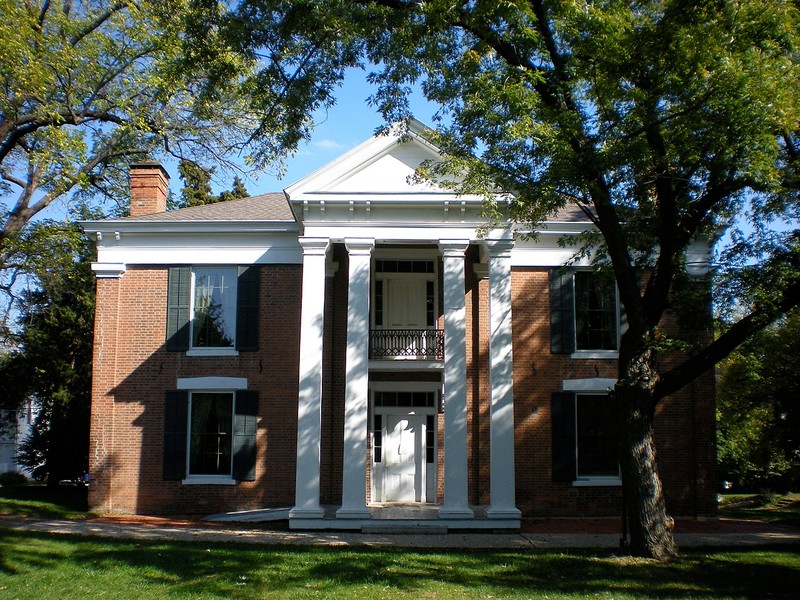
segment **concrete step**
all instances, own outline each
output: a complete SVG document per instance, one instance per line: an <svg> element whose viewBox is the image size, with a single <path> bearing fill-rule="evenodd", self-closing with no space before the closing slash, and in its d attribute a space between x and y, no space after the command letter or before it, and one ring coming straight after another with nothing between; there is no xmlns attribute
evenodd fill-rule
<svg viewBox="0 0 800 600"><path fill-rule="evenodd" d="M362 533L369 534L407 534L430 535L439 535L448 533L448 528L445 524L404 521L377 520L372 522L362 525Z"/></svg>

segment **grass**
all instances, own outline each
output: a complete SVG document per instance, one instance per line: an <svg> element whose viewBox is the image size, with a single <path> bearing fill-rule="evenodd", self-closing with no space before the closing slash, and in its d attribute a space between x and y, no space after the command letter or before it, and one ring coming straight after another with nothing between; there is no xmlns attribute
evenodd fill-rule
<svg viewBox="0 0 800 600"><path fill-rule="evenodd" d="M666 563L617 556L608 551L437 551L328 547L285 547L195 542L113 540L0 529L0 599L13 598L223 598L230 600L257 598L416 598L439 599L506 598L731 598L795 598L800 580L800 546L747 549L685 550L680 559ZM42 486L0 487L0 513L52 518L81 518L87 516L85 490L67 487L50 490ZM791 523L798 517L800 495L774 498L764 505L745 507L725 497L721 514Z"/></svg>
<svg viewBox="0 0 800 600"><path fill-rule="evenodd" d="M447 598L643 598L795 598L800 579L800 546L740 551L722 550L685 553L681 559L668 563L618 557L606 552L572 552L568 553L521 551L454 552L322 547L279 547L227 544L111 540L0 530L0 598L224 598L228 599L271 598Z"/></svg>
<svg viewBox="0 0 800 600"><path fill-rule="evenodd" d="M0 515L14 514L27 517L76 519L88 517L87 508L87 492L86 488L68 487L48 488L47 486L38 484L6 486L0 487Z"/></svg>
<svg viewBox="0 0 800 600"><path fill-rule="evenodd" d="M800 493L792 493L784 495L772 494L732 494L721 496L719 505L721 517L736 519L755 520L778 524L789 525L800 528Z"/></svg>

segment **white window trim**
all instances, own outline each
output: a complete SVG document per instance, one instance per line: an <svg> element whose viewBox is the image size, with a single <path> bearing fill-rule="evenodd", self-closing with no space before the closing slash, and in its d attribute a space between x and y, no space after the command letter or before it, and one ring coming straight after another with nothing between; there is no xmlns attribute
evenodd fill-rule
<svg viewBox="0 0 800 600"><path fill-rule="evenodd" d="M186 351L186 356L213 356L226 357L224 356L234 357L239 356L239 352L234 348L221 347L207 348L197 347L199 348L191 348Z"/></svg>
<svg viewBox="0 0 800 600"><path fill-rule="evenodd" d="M211 475L193 475L187 474L187 477L180 482L184 485L236 485L237 481L230 477Z"/></svg>
<svg viewBox="0 0 800 600"><path fill-rule="evenodd" d="M182 485L234 485L238 483L233 477L233 454L231 454L231 475L189 474L189 466L191 446L192 393L230 393L232 397L232 416L231 431L233 435L233 420L235 416L236 402L236 389L247 389L247 378L217 377L206 377L182 378L177 379L177 389L189 391L189 409L187 413L187 444L185 469L186 477L181 481Z"/></svg>
<svg viewBox="0 0 800 600"><path fill-rule="evenodd" d="M575 359L619 359L619 352L616 350L577 350L571 354L570 358Z"/></svg>
<svg viewBox="0 0 800 600"><path fill-rule="evenodd" d="M192 392L217 391L227 391L234 392L237 390L244 390L248 389L248 378L216 376L206 376L202 377L177 378L177 390L186 390Z"/></svg>
<svg viewBox="0 0 800 600"><path fill-rule="evenodd" d="M613 389L617 382L617 378L587 378L583 379L562 380L562 391L593 393L607 393Z"/></svg>
<svg viewBox="0 0 800 600"><path fill-rule="evenodd" d="M572 482L573 487L620 487L622 484L621 477L608 476L604 477L597 476L599 477L587 477L579 478Z"/></svg>

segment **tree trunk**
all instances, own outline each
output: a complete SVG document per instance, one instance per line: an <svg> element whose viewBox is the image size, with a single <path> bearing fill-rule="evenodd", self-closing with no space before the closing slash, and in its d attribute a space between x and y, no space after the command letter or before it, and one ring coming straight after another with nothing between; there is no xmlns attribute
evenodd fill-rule
<svg viewBox="0 0 800 600"><path fill-rule="evenodd" d="M665 560L677 555L677 547L674 540L672 519L667 516L662 486L657 467L653 425L655 404L653 392L658 375L645 354L638 360L628 361L628 369L621 370L619 382L614 390L620 428L620 461L624 495L630 527L630 552L635 555Z"/></svg>

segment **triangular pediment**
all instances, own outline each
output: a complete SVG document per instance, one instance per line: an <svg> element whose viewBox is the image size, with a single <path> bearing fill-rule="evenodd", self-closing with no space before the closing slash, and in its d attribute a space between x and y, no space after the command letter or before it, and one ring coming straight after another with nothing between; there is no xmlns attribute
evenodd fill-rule
<svg viewBox="0 0 800 600"><path fill-rule="evenodd" d="M459 195L442 185L418 180L413 176L424 162L442 160L439 151L427 138L428 128L419 122L412 120L405 128L394 126L388 133L375 136L286 189L291 206L298 220L307 224L324 222L328 225L362 223L421 223L476 222L480 217L481 197Z"/></svg>
<svg viewBox="0 0 800 600"><path fill-rule="evenodd" d="M440 156L435 147L425 140L426 126L413 120L404 132L399 126L391 127L388 134L378 134L289 187L286 191L292 201L297 201L306 196L324 194L328 195L369 194L383 195L443 192L439 187L426 183L415 182L411 180L417 168L425 161L436 161Z"/></svg>

